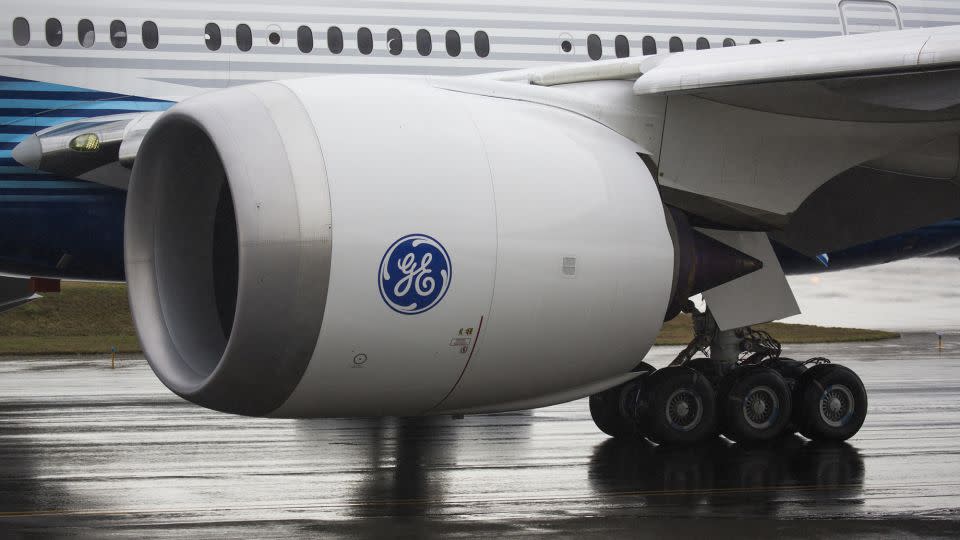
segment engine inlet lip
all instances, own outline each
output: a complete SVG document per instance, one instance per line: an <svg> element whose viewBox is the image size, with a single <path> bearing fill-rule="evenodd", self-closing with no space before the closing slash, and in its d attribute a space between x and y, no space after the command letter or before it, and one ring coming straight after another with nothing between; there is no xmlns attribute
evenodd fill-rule
<svg viewBox="0 0 960 540"><path fill-rule="evenodd" d="M137 159L128 197L125 249L134 319L149 363L164 384L180 396L211 409L262 417L279 407L294 390L310 362L319 335L327 297L332 250L329 189L313 122L294 93L283 85L269 84L217 92L216 99L206 94L177 105L160 118L144 139L141 149L177 147L158 139L176 129L196 130L206 137L218 158L235 206L238 275L233 325L212 370L194 369L186 356L200 351L209 355L216 347L196 348L184 329L161 295L163 287L158 260L160 209L148 204L165 186L149 185L159 175L148 170L160 157ZM287 136L314 142L317 152L287 153ZM256 144L263 152L249 152L250 144ZM242 120L229 111L243 110ZM304 209L313 211L308 219L302 216ZM283 104L277 117L278 101Z"/></svg>

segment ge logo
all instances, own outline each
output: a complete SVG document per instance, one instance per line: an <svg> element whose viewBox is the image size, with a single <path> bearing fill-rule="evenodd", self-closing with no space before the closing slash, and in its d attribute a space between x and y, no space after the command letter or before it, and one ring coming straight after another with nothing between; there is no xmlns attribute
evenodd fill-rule
<svg viewBox="0 0 960 540"><path fill-rule="evenodd" d="M416 314L425 312L439 303L448 290L452 276L452 267L450 259L444 247L432 237L421 234L412 234L400 238L388 248L381 261L378 277L379 289L384 302L394 311L404 314Z"/></svg>

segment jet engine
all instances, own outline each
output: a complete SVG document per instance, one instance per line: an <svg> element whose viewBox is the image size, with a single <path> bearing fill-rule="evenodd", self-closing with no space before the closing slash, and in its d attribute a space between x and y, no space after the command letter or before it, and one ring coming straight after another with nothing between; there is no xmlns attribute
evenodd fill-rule
<svg viewBox="0 0 960 540"><path fill-rule="evenodd" d="M290 417L409 415L507 410L551 404L586 396L627 379L653 343L667 312L695 291L709 270L728 279L756 268L755 261L734 250L713 245L714 260L733 261L716 272L697 262L697 249L705 240L663 207L655 182L632 141L589 118L547 105L443 89L427 79L330 77L236 87L188 99L163 114L146 134L137 155L129 187L125 224L125 262L135 323L151 368L174 393L205 407L244 415Z"/></svg>

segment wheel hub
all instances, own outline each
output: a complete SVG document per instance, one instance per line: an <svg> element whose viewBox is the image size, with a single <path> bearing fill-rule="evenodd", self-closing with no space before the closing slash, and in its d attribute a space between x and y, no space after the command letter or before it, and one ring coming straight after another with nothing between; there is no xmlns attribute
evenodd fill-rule
<svg viewBox="0 0 960 540"><path fill-rule="evenodd" d="M825 389L821 397L820 404L820 411L821 419L828 425L832 427L842 427L853 415L855 408L855 401L851 391L845 385L833 385Z"/></svg>
<svg viewBox="0 0 960 540"><path fill-rule="evenodd" d="M669 425L674 429L681 431L689 431L695 428L700 422L703 412L702 399L698 394L689 389L681 388L672 393L667 401L666 414L666 418Z"/></svg>
<svg viewBox="0 0 960 540"><path fill-rule="evenodd" d="M779 415L780 401L776 393L769 386L760 386L751 389L745 397L743 403L743 412L744 418L749 425L755 429L767 429L773 425Z"/></svg>
<svg viewBox="0 0 960 540"><path fill-rule="evenodd" d="M829 406L830 412L835 414L841 410L842 406L842 402L839 398L834 397L830 399Z"/></svg>

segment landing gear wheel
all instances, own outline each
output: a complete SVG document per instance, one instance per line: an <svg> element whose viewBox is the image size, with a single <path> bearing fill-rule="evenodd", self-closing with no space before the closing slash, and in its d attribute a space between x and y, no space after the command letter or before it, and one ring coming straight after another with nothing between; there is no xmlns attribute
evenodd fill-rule
<svg viewBox="0 0 960 540"><path fill-rule="evenodd" d="M793 405L793 416L796 417L802 398L800 394L800 385L803 375L808 369L804 363L793 359L783 357L772 359L763 365L772 369L781 375L784 379L791 393ZM798 433L798 427L795 418L792 418L785 429L784 434Z"/></svg>
<svg viewBox="0 0 960 540"><path fill-rule="evenodd" d="M644 431L640 422L632 415L628 413L628 407L624 400L629 400L636 391L638 387L642 387L642 380L648 377L656 369L648 364L642 362L638 369L638 371L649 371L635 379L604 391L590 396L589 405L591 416L596 426L604 433L612 437L620 439L630 439L642 437Z"/></svg>
<svg viewBox="0 0 960 540"><path fill-rule="evenodd" d="M685 367L667 367L654 373L647 383L647 400L649 407L647 414L648 436L655 442L663 444L690 444L702 441L716 434L716 395L710 383L702 374Z"/></svg>
<svg viewBox="0 0 960 540"><path fill-rule="evenodd" d="M772 369L761 367L746 367L733 372L721 387L720 405L724 435L739 442L754 442L769 441L783 434L791 419L792 403L792 395L783 377Z"/></svg>
<svg viewBox="0 0 960 540"><path fill-rule="evenodd" d="M620 407L620 396L624 385L619 385L588 397L591 416L596 426L604 433L615 438L627 438L635 436L632 423L621 414Z"/></svg>
<svg viewBox="0 0 960 540"><path fill-rule="evenodd" d="M856 434L862 426L867 412L867 394L860 378L851 369L835 364L823 364L812 368L806 372L802 378L800 392L801 398L795 418L801 434L814 440L844 441Z"/></svg>
<svg viewBox="0 0 960 540"><path fill-rule="evenodd" d="M714 359L701 357L699 358L695 358L684 364L684 366L694 370L707 377L707 378L712 384L717 385L722 378L720 368L720 363Z"/></svg>
<svg viewBox="0 0 960 540"><path fill-rule="evenodd" d="M763 365L772 369L782 376L790 389L794 391L799 384L800 379L807 368L802 362L788 358L774 358Z"/></svg>

